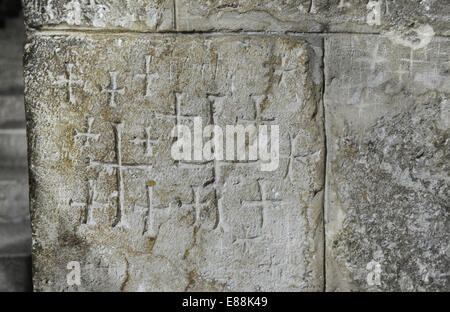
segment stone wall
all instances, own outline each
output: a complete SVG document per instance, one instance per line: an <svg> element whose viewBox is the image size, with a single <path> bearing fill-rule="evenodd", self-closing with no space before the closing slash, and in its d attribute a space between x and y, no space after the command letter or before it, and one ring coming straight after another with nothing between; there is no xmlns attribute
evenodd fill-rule
<svg viewBox="0 0 450 312"><path fill-rule="evenodd" d="M30 169L34 280L35 290L190 291L216 290L277 291L446 291L450 290L449 199L449 95L450 8L445 1L255 0L241 1L172 0L139 1L50 1L24 0L28 36L25 48L25 93ZM269 127L272 135L279 128L279 144L272 140L280 149L268 155L280 159L274 171L264 171L268 159L225 158L216 144L212 158L207 148L182 159L173 159L173 126L193 128L193 143L207 141L201 130L211 124L222 130L231 125ZM264 144L254 132L241 143L247 149ZM76 275L79 264L82 280L68 280Z"/></svg>
<svg viewBox="0 0 450 312"><path fill-rule="evenodd" d="M0 12L0 291L31 291L31 232L28 199L28 178L24 104L23 87L23 67L22 63L25 32L23 18L20 14L20 2L14 1L6 1L1 3Z"/></svg>

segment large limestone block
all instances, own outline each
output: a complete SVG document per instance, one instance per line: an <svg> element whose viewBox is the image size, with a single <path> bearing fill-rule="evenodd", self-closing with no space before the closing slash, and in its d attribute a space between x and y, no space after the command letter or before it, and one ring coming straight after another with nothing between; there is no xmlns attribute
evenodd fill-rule
<svg viewBox="0 0 450 312"><path fill-rule="evenodd" d="M388 37L349 35L332 36L326 40L326 85L325 102L327 133L326 255L327 290L443 291L450 290L449 270L450 266L449 160L450 89L449 64L450 40L442 38L399 38L392 34Z"/></svg>
<svg viewBox="0 0 450 312"><path fill-rule="evenodd" d="M321 290L323 286L323 236L322 217L324 174L324 136L321 97L321 79L322 41L306 41L298 37L249 36L141 35L67 35L54 33L30 38L25 50L26 109L27 113L31 167L31 204L33 231L34 287L38 291L55 290L193 291L206 290L281 290L292 291ZM171 154L173 139L170 134L175 125L184 125L192 129L194 117L202 117L203 126L214 124L224 131L227 124L279 126L279 166L273 171L261 171L262 160L174 160ZM67 263L77 261L81 264L82 280L80 286L67 286ZM252 135L245 143L253 146L256 138Z"/></svg>
<svg viewBox="0 0 450 312"><path fill-rule="evenodd" d="M173 29L173 15L174 5L173 0L135 0L131 1L127 0L65 0L24 0L24 11L26 23L33 28L47 27L72 28L83 28L90 27L100 29L124 29L140 31L165 31Z"/></svg>
<svg viewBox="0 0 450 312"><path fill-rule="evenodd" d="M450 7L445 0L422 1L400 0L395 1L343 0L223 0L216 1L206 0L176 0L176 21L178 30L195 30L199 31L214 30L236 31L237 30L323 32L378 32L393 28L402 30L409 29L411 25L428 25L434 29L435 33L446 35L450 35Z"/></svg>

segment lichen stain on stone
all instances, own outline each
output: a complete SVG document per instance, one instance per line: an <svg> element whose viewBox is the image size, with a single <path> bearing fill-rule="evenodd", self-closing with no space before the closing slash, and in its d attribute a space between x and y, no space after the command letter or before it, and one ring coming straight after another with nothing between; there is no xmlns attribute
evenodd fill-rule
<svg viewBox="0 0 450 312"><path fill-rule="evenodd" d="M445 188L444 175L432 169L442 164L444 155L437 152L436 142L440 141L443 134L436 126L437 114L432 104L424 107L417 107L410 111L390 118L380 118L362 139L351 133L341 141L349 141L351 146L361 146L357 160L348 158L345 153L340 156L342 175L349 181L342 185L343 191L343 200L349 208L341 229L330 247L337 256L335 260L345 267L350 268L352 280L362 289L366 289L364 263L368 263L378 254L376 261L380 262L384 269L382 273L382 284L378 289L389 290L427 290L449 289L444 276L449 264L442 251L446 247L438 243L445 240L446 235L445 224L450 216L442 204L445 199ZM424 141L416 136L420 133L432 142L425 154L414 162L414 167L409 169L408 179L414 179L414 184L408 183L403 176L395 171L396 165L399 169L403 163L417 155L417 144ZM390 137L381 139L377 135L377 129L384 128ZM411 281L409 287L397 277L404 274ZM426 271L418 270L418 263L429 263ZM387 171L382 167L385 162L395 168ZM404 139L400 143L396 143L395 137L400 134ZM428 120L427 124L420 123L419 120Z"/></svg>
<svg viewBox="0 0 450 312"><path fill-rule="evenodd" d="M427 46L432 40L435 34L432 26L428 25L422 25L411 29L396 29L386 32L384 35L394 43L408 47L414 50L421 49Z"/></svg>

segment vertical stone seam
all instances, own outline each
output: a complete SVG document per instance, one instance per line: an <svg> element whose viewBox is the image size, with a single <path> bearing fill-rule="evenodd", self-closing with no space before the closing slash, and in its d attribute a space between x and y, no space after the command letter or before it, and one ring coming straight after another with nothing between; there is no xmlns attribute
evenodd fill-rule
<svg viewBox="0 0 450 312"><path fill-rule="evenodd" d="M176 4L176 0L173 0L173 30L176 31L177 31L177 15Z"/></svg>
<svg viewBox="0 0 450 312"><path fill-rule="evenodd" d="M325 42L328 37L324 37L322 44L323 48L322 59L322 78L323 82L322 95L323 124L324 146L324 171L323 173L324 177L323 181L324 185L323 189L324 189L322 209L322 216L323 238L323 292L327 292L326 284L327 280L326 276L327 272L326 261L327 254L326 253L326 212L327 182L327 164L328 160L327 145L327 135L326 112L325 98L326 82L326 74L325 76L326 68L326 44Z"/></svg>

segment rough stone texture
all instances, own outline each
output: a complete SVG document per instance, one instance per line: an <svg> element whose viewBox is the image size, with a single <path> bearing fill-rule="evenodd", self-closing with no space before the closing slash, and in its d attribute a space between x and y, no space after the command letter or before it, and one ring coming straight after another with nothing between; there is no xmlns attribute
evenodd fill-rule
<svg viewBox="0 0 450 312"><path fill-rule="evenodd" d="M28 124L31 167L31 202L33 230L34 286L37 291L58 290L147 290L199 291L204 290L285 290L290 291L323 290L323 237L322 216L324 173L324 136L321 98L322 92L322 40L306 41L298 37L177 35L67 35L55 33L30 37L25 50L26 109ZM260 171L260 161L233 161L188 162L172 160L170 150L173 140L169 135L176 123L192 126L193 116L202 116L204 125L212 123L220 126L251 123L280 125L280 166L275 172ZM82 268L82 286L67 286L67 263L79 260ZM112 97L111 89L119 90Z"/></svg>
<svg viewBox="0 0 450 312"><path fill-rule="evenodd" d="M376 36L342 35L327 38L325 46L326 89L325 96L327 140L326 249L327 290L450 291L450 282L449 153L450 103L448 97L450 89L449 62L450 41L442 38L412 38L407 42L390 33L387 37ZM380 283L373 280L377 264L380 269Z"/></svg>
<svg viewBox="0 0 450 312"><path fill-rule="evenodd" d="M323 32L378 32L387 30L391 28L402 29L422 25L430 25L437 34L450 35L450 7L446 1L433 0L429 1L414 1L408 0L386 1L352 0L278 0L221 0L217 1L205 0L176 0L176 12L177 30L196 30L200 31L213 30L235 31L237 30ZM375 18L375 12L379 6L379 23Z"/></svg>
<svg viewBox="0 0 450 312"><path fill-rule="evenodd" d="M446 1L438 0L419 1L403 0L392 1L364 0L213 0L143 0L133 1L119 0L115 1L97 0L65 0L61 1L43 0L24 0L26 21L32 27L52 26L65 27L85 27L126 29L142 31L163 31L172 30L187 31L235 31L239 30L250 31L289 31L312 32L358 32L365 33L385 31L393 28L403 30L429 24L437 34L450 36L450 7Z"/></svg>
<svg viewBox="0 0 450 312"><path fill-rule="evenodd" d="M25 17L27 24L32 27L37 28L48 26L87 28L86 27L117 29L125 29L141 31L165 31L173 29L173 11L174 5L173 0L117 0L113 1L105 0L23 0Z"/></svg>
<svg viewBox="0 0 450 312"><path fill-rule="evenodd" d="M450 285L449 161L449 66L450 6L446 0L409 1L329 0L173 0L133 1L76 0L50 1L24 0L27 26L31 26L26 68L27 108L31 157L35 281L37 290L323 290L356 290L449 291ZM192 125L193 116L202 116L204 124L271 123L281 124L281 162L277 172L260 172L258 162L174 162L170 156L170 131L175 124ZM17 106L0 107L0 158L5 166L17 166L24 161L23 136ZM20 60L5 50L0 50L0 103L18 103L22 79L13 68ZM24 198L20 190L0 181L0 208L7 207L0 215L0 222L22 224L22 209L11 211L10 202L23 207ZM66 286L67 262L80 261L84 278L80 287ZM325 91L326 121L322 120L322 37L326 40L326 86ZM17 249L20 234L0 241L0 253ZM327 170L325 239L322 222L324 166ZM327 160L325 165L324 124L327 131ZM143 32L160 32L164 34L137 34ZM0 36L1 45L10 38ZM302 38L297 32L311 33ZM195 35L190 32L211 32Z"/></svg>

